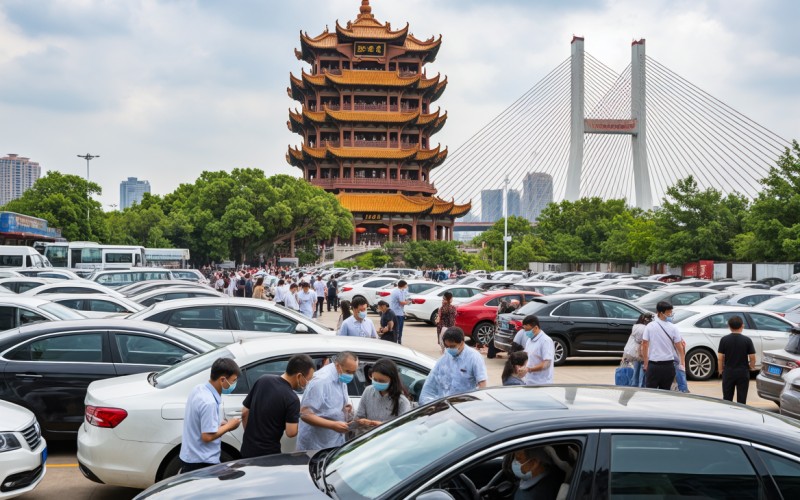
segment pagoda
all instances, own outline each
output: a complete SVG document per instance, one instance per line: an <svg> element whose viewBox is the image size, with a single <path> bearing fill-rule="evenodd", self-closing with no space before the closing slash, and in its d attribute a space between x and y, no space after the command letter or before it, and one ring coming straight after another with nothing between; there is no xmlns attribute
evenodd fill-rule
<svg viewBox="0 0 800 500"><path fill-rule="evenodd" d="M424 67L435 60L442 38L422 41L409 34L409 25L394 31L390 24L377 22L368 0L363 0L358 18L342 27L337 20L335 32L326 31L316 37L300 32L301 49L295 51L297 58L310 64L310 73L303 71L299 77L290 74L289 96L302 104L300 110L290 111L287 124L290 130L302 136L302 147L289 147L286 161L302 170L305 179L312 184L335 194L343 206L353 214L355 227L352 243L406 240L452 240L455 219L467 214L472 206L468 203L461 205L436 197L437 191L431 180L431 171L443 163L448 149L431 145L431 137L444 126L448 115L430 107L445 91L447 78L427 77Z"/></svg>

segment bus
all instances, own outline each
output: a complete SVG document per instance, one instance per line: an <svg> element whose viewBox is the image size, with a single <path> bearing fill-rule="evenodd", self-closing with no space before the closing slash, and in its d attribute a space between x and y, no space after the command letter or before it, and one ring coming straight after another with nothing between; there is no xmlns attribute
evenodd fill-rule
<svg viewBox="0 0 800 500"><path fill-rule="evenodd" d="M80 274L89 273L97 269L124 269L132 267L140 267L146 265L145 250L144 246L108 245L101 244L94 242L65 242L63 243L52 243L45 246L44 255L53 267L57 267L73 269Z"/></svg>

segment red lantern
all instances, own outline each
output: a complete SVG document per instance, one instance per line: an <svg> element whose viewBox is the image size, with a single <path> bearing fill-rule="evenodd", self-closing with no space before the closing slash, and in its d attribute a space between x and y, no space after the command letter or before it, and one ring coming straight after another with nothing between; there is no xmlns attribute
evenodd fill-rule
<svg viewBox="0 0 800 500"><path fill-rule="evenodd" d="M405 235L409 232L408 231L406 228L402 228L402 227L398 229L397 230L396 232L400 235Z"/></svg>
<svg viewBox="0 0 800 500"><path fill-rule="evenodd" d="M377 229L377 231L378 233L384 235L388 235L390 231L389 230L388 228L384 227Z"/></svg>
<svg viewBox="0 0 800 500"><path fill-rule="evenodd" d="M366 233L367 229L364 227L356 227L355 230L356 233L361 234Z"/></svg>

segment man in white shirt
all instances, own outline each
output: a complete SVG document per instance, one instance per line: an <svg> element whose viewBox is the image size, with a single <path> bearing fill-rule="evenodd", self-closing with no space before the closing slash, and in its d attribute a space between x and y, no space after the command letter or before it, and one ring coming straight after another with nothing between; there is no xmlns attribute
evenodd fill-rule
<svg viewBox="0 0 800 500"><path fill-rule="evenodd" d="M425 404L440 398L459 394L486 387L488 378L485 362L478 351L465 345L463 330L457 327L450 327L442 334L442 339L446 352L438 361L426 379L419 397L420 404Z"/></svg>
<svg viewBox="0 0 800 500"><path fill-rule="evenodd" d="M326 284L322 281L322 277L318 276L316 281L314 283L314 288L316 296L317 301L316 306L316 316L320 317L323 311L323 306L325 298L326 292Z"/></svg>
<svg viewBox="0 0 800 500"><path fill-rule="evenodd" d="M685 366L682 362L685 358L685 350L679 330L672 322L673 310L672 303L662 301L657 304L657 318L648 324L643 335L641 347L644 368L646 372L646 388L670 390L676 375L676 368L674 361L676 354L680 364L677 369L685 371Z"/></svg>
<svg viewBox="0 0 800 500"><path fill-rule="evenodd" d="M302 290L297 295L297 301L299 305L300 313L309 318L313 318L316 301L316 293L309 290L311 285L307 282L301 282Z"/></svg>
<svg viewBox="0 0 800 500"><path fill-rule="evenodd" d="M527 326L525 333L527 339L524 350L528 355L527 374L525 378L526 385L531 385L552 384L554 375L554 341L542 331L540 327L538 317L534 315L528 315L523 320L523 327Z"/></svg>
<svg viewBox="0 0 800 500"><path fill-rule="evenodd" d="M349 336L371 338L378 338L378 336L373 322L367 318L367 301L362 297L355 297L351 304L353 313L350 317L343 321L338 333L339 336Z"/></svg>
<svg viewBox="0 0 800 500"><path fill-rule="evenodd" d="M279 279L276 286L275 291L275 295L274 300L277 305L285 306L286 296L288 292L288 288L285 284L284 279Z"/></svg>
<svg viewBox="0 0 800 500"><path fill-rule="evenodd" d="M391 310L395 313L397 321L396 331L397 333L397 343L402 343L402 336L405 316L404 307L410 302L408 298L407 283L406 281L402 279L398 281L396 288L390 294L389 302Z"/></svg>

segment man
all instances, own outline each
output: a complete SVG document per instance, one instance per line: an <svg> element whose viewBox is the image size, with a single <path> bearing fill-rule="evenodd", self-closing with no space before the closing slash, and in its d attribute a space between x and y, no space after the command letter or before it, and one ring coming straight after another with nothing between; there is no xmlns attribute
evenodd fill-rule
<svg viewBox="0 0 800 500"><path fill-rule="evenodd" d="M288 292L284 295L285 307L286 307L295 311L300 312L300 306L297 300L297 290L298 288L296 283L290 283Z"/></svg>
<svg viewBox="0 0 800 500"><path fill-rule="evenodd" d="M247 298L252 298L253 294L253 288L254 286L250 273L245 273L244 280L245 278L245 284L244 297Z"/></svg>
<svg viewBox="0 0 800 500"><path fill-rule="evenodd" d="M244 434L241 450L242 459L281 453L281 438L284 433L289 439L297 436L300 411L300 401L295 391L302 392L313 378L315 370L315 364L311 357L305 354L299 354L290 358L285 371L281 376L271 375L263 375L255 383L243 402L242 423Z"/></svg>
<svg viewBox="0 0 800 500"><path fill-rule="evenodd" d="M552 499L557 497L560 488L564 480L564 473L554 465L552 459L542 446L518 451L514 453L514 460L512 464L512 470L515 476L521 480L513 498L517 500Z"/></svg>
<svg viewBox="0 0 800 500"><path fill-rule="evenodd" d="M335 356L333 362L320 369L305 390L301 405L299 429L296 447L297 451L317 450L340 446L345 442L345 436L349 429L348 422L353 419L353 412L348 393L347 384L351 382L358 367L358 357L351 352L345 351Z"/></svg>
<svg viewBox="0 0 800 500"><path fill-rule="evenodd" d="M733 316L727 321L731 332L720 340L718 351L719 370L722 377L722 385L723 399L732 402L735 390L738 403L746 404L750 378L750 371L754 371L756 358L754 344L751 338L742 334L743 328L743 319L738 316Z"/></svg>
<svg viewBox="0 0 800 500"><path fill-rule="evenodd" d="M315 309L316 299L316 293L310 291L310 284L307 282L301 282L302 290L297 295L297 300L299 307L300 313L309 318L313 318Z"/></svg>
<svg viewBox="0 0 800 500"><path fill-rule="evenodd" d="M316 316L320 317L323 312L323 305L325 300L326 292L326 288L325 283L322 282L322 277L318 276L316 281L314 283L314 288L317 302L316 307Z"/></svg>
<svg viewBox="0 0 800 500"><path fill-rule="evenodd" d="M522 327L515 335L512 341L512 352L520 351L524 350L527 343L530 337L528 337L528 332L532 331L532 325L523 322Z"/></svg>
<svg viewBox="0 0 800 500"><path fill-rule="evenodd" d="M283 306L285 305L285 299L288 292L288 287L286 287L284 279L279 279L276 285L274 299L276 304Z"/></svg>
<svg viewBox="0 0 800 500"><path fill-rule="evenodd" d="M326 295L327 309L329 313L332 306L334 309L334 311L338 311L338 282L332 276L327 283L327 290Z"/></svg>
<svg viewBox="0 0 800 500"><path fill-rule="evenodd" d="M396 287L391 293L389 302L391 310L394 312L397 320L396 333L397 339L397 343L402 343L402 335L403 331L405 314L404 313L404 306L410 303L408 299L407 284L406 280L399 280Z"/></svg>
<svg viewBox="0 0 800 500"><path fill-rule="evenodd" d="M554 341L541 330L538 317L534 315L528 315L523 320L523 327L527 326L529 328L524 332L527 339L524 350L528 355L527 374L525 378L526 385L531 385L552 384L554 375Z"/></svg>
<svg viewBox="0 0 800 500"><path fill-rule="evenodd" d="M362 297L355 297L351 303L352 315L343 321L338 333L339 336L349 336L371 338L378 338L374 325L367 317L367 301Z"/></svg>
<svg viewBox="0 0 800 500"><path fill-rule="evenodd" d="M240 271L237 275L235 292L235 296L243 298L245 297L246 281L244 274Z"/></svg>
<svg viewBox="0 0 800 500"><path fill-rule="evenodd" d="M488 378L484 360L478 351L465 345L463 330L457 327L450 327L442 334L442 339L446 352L437 362L425 382L419 398L420 404L425 404L440 398L471 391L477 388L486 387Z"/></svg>
<svg viewBox="0 0 800 500"><path fill-rule="evenodd" d="M657 318L646 326L641 347L644 368L646 372L646 388L670 390L676 375L676 368L674 364L675 352L682 364L677 368L686 371L683 362L685 355L682 340L678 328L672 324L673 306L669 302L661 301L657 303Z"/></svg>
<svg viewBox="0 0 800 500"><path fill-rule="evenodd" d="M220 421L221 394L230 394L235 388L241 371L232 358L219 358L212 364L209 381L194 388L188 398L185 409L183 433L179 457L181 461L181 474L211 466L220 463L221 444L220 437L226 433L235 429L240 425L240 418L234 418L229 421Z"/></svg>
<svg viewBox="0 0 800 500"><path fill-rule="evenodd" d="M378 330L378 334L381 339L386 341L397 342L396 329L397 322L395 313L390 309L389 305L386 301L382 300L377 303L378 310L381 314L380 323L380 327Z"/></svg>

